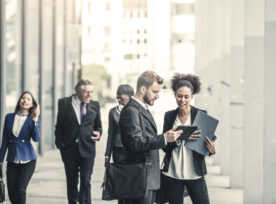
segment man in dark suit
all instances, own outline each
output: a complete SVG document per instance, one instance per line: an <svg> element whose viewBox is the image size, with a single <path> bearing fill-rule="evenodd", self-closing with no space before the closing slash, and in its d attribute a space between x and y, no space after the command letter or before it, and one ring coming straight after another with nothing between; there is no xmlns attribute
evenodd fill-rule
<svg viewBox="0 0 276 204"><path fill-rule="evenodd" d="M124 108L121 113L119 123L121 132L122 142L126 150L126 158L127 162L142 162L146 161L150 163L148 183L148 192L146 198L136 199L132 199L132 204L153 204L155 197L155 191L160 188L160 182L159 149L165 146L166 142L175 142L177 137L183 132L179 131L170 130L161 135L157 135L157 128L154 120L148 109L148 105L152 106L157 98L159 98L159 92L163 83L163 79L154 72L150 71L147 71L140 75L137 82L137 91L135 95ZM136 175L132 176L136 178Z"/></svg>
<svg viewBox="0 0 276 204"><path fill-rule="evenodd" d="M75 204L79 201L80 204L91 204L91 176L93 169L95 153L95 143L100 140L100 137L102 132L102 128L99 103L90 99L93 91L93 86L89 80L80 80L75 87L76 94L71 96L60 99L58 103L58 113L55 133L56 139L55 144L60 151L65 168L67 184L67 195L69 204ZM78 179L79 171L80 173L80 189L78 193Z"/></svg>

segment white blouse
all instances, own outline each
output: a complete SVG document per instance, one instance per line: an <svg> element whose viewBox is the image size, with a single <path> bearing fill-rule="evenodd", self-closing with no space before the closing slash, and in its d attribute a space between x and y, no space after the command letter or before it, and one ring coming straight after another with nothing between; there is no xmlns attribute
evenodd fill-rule
<svg viewBox="0 0 276 204"><path fill-rule="evenodd" d="M168 172L163 172L163 174L176 179L185 180L192 180L202 178L196 174L194 165L193 154L192 150L188 149L184 145L186 141L182 141L182 142L177 143L177 147L174 148L172 152L168 170ZM177 127L181 125L182 125L177 115L177 117L174 123L173 127ZM191 114L190 114L187 119L184 125L186 126L190 126L191 124Z"/></svg>

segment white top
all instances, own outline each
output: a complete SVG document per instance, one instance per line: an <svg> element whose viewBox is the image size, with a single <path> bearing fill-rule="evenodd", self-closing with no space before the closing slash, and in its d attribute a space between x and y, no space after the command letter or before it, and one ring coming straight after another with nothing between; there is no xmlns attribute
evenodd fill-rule
<svg viewBox="0 0 276 204"><path fill-rule="evenodd" d="M14 122L13 124L13 128L12 130L15 137L18 137L25 122L27 118L27 115L25 115L17 113L18 114L15 114ZM16 154L14 162L12 163L23 164L27 163L31 160L18 160L17 156ZM38 118L36 118L32 119L36 122L38 121Z"/></svg>
<svg viewBox="0 0 276 204"><path fill-rule="evenodd" d="M201 178L201 177L197 175L195 171L193 158L193 154L192 150L188 149L184 145L186 141L181 141L183 142L177 142L177 147L174 148L172 152L168 170L168 172L163 172L163 174L176 179L185 180L192 180ZM177 127L181 125L182 125L177 115L177 117L174 123L173 127ZM191 124L191 114L190 114L187 119L184 125L186 126L190 126Z"/></svg>
<svg viewBox="0 0 276 204"><path fill-rule="evenodd" d="M72 98L72 105L74 109L75 113L77 117L78 123L81 124L80 115L80 110L81 102L78 96L76 95L75 94ZM86 108L87 104L84 104L84 114L86 114L87 110Z"/></svg>
<svg viewBox="0 0 276 204"><path fill-rule="evenodd" d="M27 115L25 115L15 114L14 122L12 131L13 131L14 136L17 137L18 137L25 121L27 119Z"/></svg>

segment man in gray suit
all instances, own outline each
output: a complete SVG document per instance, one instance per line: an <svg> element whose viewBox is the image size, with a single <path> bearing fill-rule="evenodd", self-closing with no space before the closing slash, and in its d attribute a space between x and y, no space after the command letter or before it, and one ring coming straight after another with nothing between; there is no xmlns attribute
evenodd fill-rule
<svg viewBox="0 0 276 204"><path fill-rule="evenodd" d="M149 169L148 188L148 192L146 198L133 199L131 203L134 204L154 204L156 190L160 189L160 182L159 149L165 146L167 142L175 142L182 132L181 130L179 131L170 130L163 134L159 135L157 133L157 128L154 120L148 109L148 105L152 106L157 98L159 98L159 94L163 82L162 78L152 71L147 71L139 76L137 83L137 91L135 95L124 108L121 113L119 122L123 146L125 147L126 151L127 162L142 162L146 161L151 163L151 168ZM136 175L132 176L136 178Z"/></svg>

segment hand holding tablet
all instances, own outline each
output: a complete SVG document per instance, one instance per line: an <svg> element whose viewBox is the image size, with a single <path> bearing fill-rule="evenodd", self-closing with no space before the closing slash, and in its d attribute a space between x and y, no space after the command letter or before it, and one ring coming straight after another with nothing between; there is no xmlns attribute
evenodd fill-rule
<svg viewBox="0 0 276 204"><path fill-rule="evenodd" d="M198 130L198 126L179 126L175 129L177 130L181 130L184 132L176 139L179 140L188 140L190 136L197 130ZM190 139L194 140L198 138L196 137L192 137L194 138L190 138ZM198 133L200 132L199 130ZM199 138L199 135L198 136Z"/></svg>

